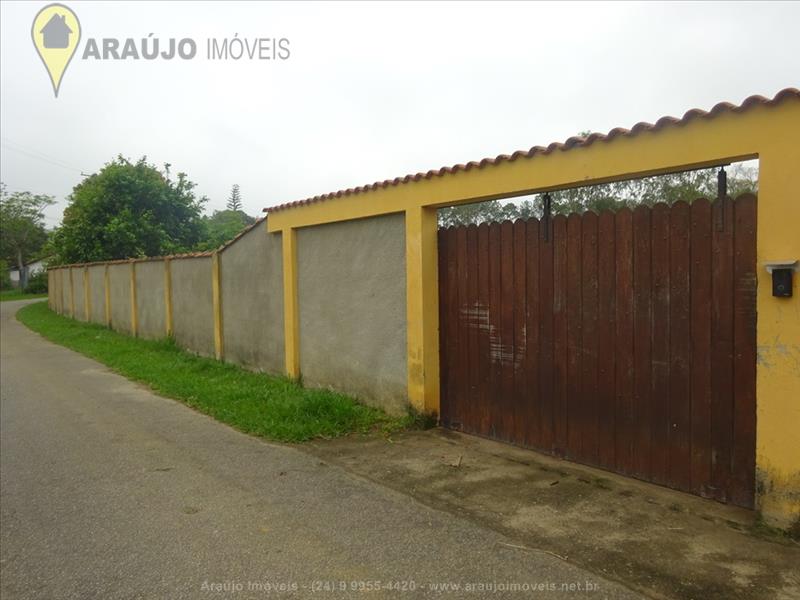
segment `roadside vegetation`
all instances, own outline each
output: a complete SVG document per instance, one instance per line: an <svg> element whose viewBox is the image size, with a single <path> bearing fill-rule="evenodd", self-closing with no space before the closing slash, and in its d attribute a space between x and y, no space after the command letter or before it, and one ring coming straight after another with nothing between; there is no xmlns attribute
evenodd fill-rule
<svg viewBox="0 0 800 600"><path fill-rule="evenodd" d="M9 301L31 299L42 298L48 295L45 293L30 293L22 292L17 289L6 290L0 291L0 301L4 302Z"/></svg>
<svg viewBox="0 0 800 600"><path fill-rule="evenodd" d="M178 348L172 340L143 340L115 332L102 326L80 322L55 314L42 302L23 307L17 314L18 320L47 339L88 356L126 377L146 385L161 395L178 400L241 431L271 440L287 442L299 442L316 438L331 438L353 433L381 431L387 434L404 429L424 425L424 419L411 414L400 417L392 417L379 410L361 404L346 395L327 390L305 388L289 379L249 371L237 366L194 355Z"/></svg>

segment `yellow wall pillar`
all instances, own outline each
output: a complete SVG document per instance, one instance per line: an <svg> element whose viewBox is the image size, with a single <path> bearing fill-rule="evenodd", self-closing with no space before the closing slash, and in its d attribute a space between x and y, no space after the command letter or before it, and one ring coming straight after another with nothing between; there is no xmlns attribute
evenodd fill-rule
<svg viewBox="0 0 800 600"><path fill-rule="evenodd" d="M171 263L171 258L164 258L164 290L165 312L165 332L167 337L171 337L173 333L173 320L172 297Z"/></svg>
<svg viewBox="0 0 800 600"><path fill-rule="evenodd" d="M104 267L104 288L105 310L105 322L106 326L111 327L111 301L110 290L109 271L109 267L107 263Z"/></svg>
<svg viewBox="0 0 800 600"><path fill-rule="evenodd" d="M130 262L130 289L131 311L131 332L132 336L136 337L138 333L138 316L136 290L136 264L133 258Z"/></svg>
<svg viewBox="0 0 800 600"><path fill-rule="evenodd" d="M800 378L800 288L800 276L794 275L794 296L790 298L773 298L771 279L764 266L768 261L800 260L800 196L797 185L797 175L800 162L800 148L795 137L786 131L784 136L775 140L760 156L757 238L757 312L758 316L757 335L758 356L756 378L757 418L756 453L757 478L765 487L767 492L758 497L759 507L769 523L786 528L800 519Z"/></svg>
<svg viewBox="0 0 800 600"><path fill-rule="evenodd" d="M288 228L282 231L282 255L284 306L284 334L285 364L286 374L293 379L299 378L300 374L299 339L299 313L297 289L297 237L295 228Z"/></svg>
<svg viewBox="0 0 800 600"><path fill-rule="evenodd" d="M224 338L222 314L221 280L219 252L215 251L212 256L212 301L214 325L214 334L215 354L216 360L223 360L224 356Z"/></svg>
<svg viewBox="0 0 800 600"><path fill-rule="evenodd" d="M408 397L413 407L420 412L439 414L439 341L438 286L437 209L424 207L412 207L405 211L407 314L407 341Z"/></svg>
<svg viewBox="0 0 800 600"><path fill-rule="evenodd" d="M91 301L90 294L89 271L89 267L84 267L83 270L84 303L84 313L85 319L88 323L91 319Z"/></svg>

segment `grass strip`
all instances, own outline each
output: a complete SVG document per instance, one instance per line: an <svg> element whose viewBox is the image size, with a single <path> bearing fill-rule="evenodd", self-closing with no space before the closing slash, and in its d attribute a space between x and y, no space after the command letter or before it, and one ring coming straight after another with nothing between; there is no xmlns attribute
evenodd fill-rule
<svg viewBox="0 0 800 600"><path fill-rule="evenodd" d="M107 366L119 374L148 386L160 395L178 400L241 431L271 440L287 442L300 442L316 438L331 438L356 432L364 433L378 429L388 433L425 424L423 419L411 413L400 417L392 417L382 411L359 403L347 395L323 389L308 389L287 378L249 371L238 366L194 355L179 348L172 339L144 340L119 333L99 325L80 322L59 315L50 310L45 302L29 304L18 311L17 319L31 329L51 341L81 353Z"/></svg>
<svg viewBox="0 0 800 600"><path fill-rule="evenodd" d="M0 302L20 300L42 298L47 297L47 293L39 294L32 294L21 292L18 290L5 290L0 292Z"/></svg>

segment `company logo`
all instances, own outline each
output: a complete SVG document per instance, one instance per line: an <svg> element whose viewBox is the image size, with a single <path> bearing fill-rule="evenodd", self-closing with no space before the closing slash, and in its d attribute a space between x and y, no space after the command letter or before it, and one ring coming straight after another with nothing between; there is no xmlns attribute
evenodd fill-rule
<svg viewBox="0 0 800 600"><path fill-rule="evenodd" d="M192 37L160 39L155 33L151 32L140 36L123 38L89 37L84 45L81 60L146 61L180 59L184 62L198 58L210 61L284 61L290 59L290 39L283 37L239 37L238 32L232 36L207 38L199 41ZM34 18L31 31L32 41L48 73L56 98L66 69L75 54L81 40L81 26L75 13L68 7L58 2L43 7Z"/></svg>
<svg viewBox="0 0 800 600"><path fill-rule="evenodd" d="M31 31L32 40L37 52L43 63L50 78L56 98L63 76L71 60L77 49L81 36L81 30L80 23L75 13L68 7L62 4L54 3L46 6L40 10L34 18Z"/></svg>

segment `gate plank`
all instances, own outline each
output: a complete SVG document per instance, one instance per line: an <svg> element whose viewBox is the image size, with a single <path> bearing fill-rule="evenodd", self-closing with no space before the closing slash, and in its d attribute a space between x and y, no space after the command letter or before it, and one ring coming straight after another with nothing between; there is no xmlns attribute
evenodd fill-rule
<svg viewBox="0 0 800 600"><path fill-rule="evenodd" d="M707 199L699 199L692 203L691 212L691 255L692 259L691 274L691 376L692 423L691 442L692 453L691 460L691 492L708 497L711 493L707 486L711 483L711 304L711 205Z"/></svg>
<svg viewBox="0 0 800 600"><path fill-rule="evenodd" d="M645 479L649 478L649 468L651 444L650 439L651 336L651 276L650 263L651 259L650 210L647 206L637 206L633 216L634 252L634 406L635 424L633 460L633 474L637 477Z"/></svg>
<svg viewBox="0 0 800 600"><path fill-rule="evenodd" d="M490 336L491 320L489 253L489 225L482 222L478 227L477 249L478 253L478 302L483 312L481 317L479 335L478 354L479 358L478 365L479 391L478 400L480 409L478 417L479 421L476 425L477 432L481 435L490 435L491 415L490 408L495 392L491 382Z"/></svg>
<svg viewBox="0 0 800 600"><path fill-rule="evenodd" d="M539 372L540 317L539 310L540 297L539 274L539 221L533 218L527 221L526 238L526 312L525 316L526 330L526 353L525 358L526 380L526 388L525 393L527 409L527 433L524 443L529 446L540 448L541 409L541 402Z"/></svg>
<svg viewBox="0 0 800 600"><path fill-rule="evenodd" d="M555 345L556 335L556 307L561 298L556 296L563 274L556 273L554 261L558 255L556 241L564 237L560 231L563 217L557 216L550 223L550 233L547 240L544 239L543 225L540 229L540 284L542 297L540 304L540 353L541 357L540 380L540 436L539 447L548 452L556 451L560 429L559 395L562 364L558 358Z"/></svg>
<svg viewBox="0 0 800 600"><path fill-rule="evenodd" d="M652 338L652 395L651 430L652 448L650 458L650 472L653 481L663 485L667 483L669 474L670 404L670 390L669 385L670 369L670 208L664 202L653 206L651 218L652 238L652 287L653 309Z"/></svg>
<svg viewBox="0 0 800 600"><path fill-rule="evenodd" d="M731 447L733 423L732 405L733 389L733 237L733 207L730 198L723 201L715 201L712 208L713 223L722 221L725 229L719 232L715 226L712 235L713 259L712 269L712 430L712 490L714 497L723 502L728 500L732 451ZM720 219L721 210L724 217Z"/></svg>
<svg viewBox="0 0 800 600"><path fill-rule="evenodd" d="M568 442L568 416L567 375L568 352L567 341L567 219L562 215L557 215L552 220L552 242L544 244L552 258L553 272L553 331L553 392L552 396L553 408L553 437L552 444L553 452L560 457L565 455Z"/></svg>
<svg viewBox="0 0 800 600"><path fill-rule="evenodd" d="M594 212L588 211L582 215L581 266L581 326L582 330L581 351L581 365L579 402L582 437L579 454L582 460L592 464L597 464L598 450L598 355L597 351L598 343L597 321L598 315L598 274L597 270L598 252L597 244L598 218Z"/></svg>
<svg viewBox="0 0 800 600"><path fill-rule="evenodd" d="M734 504L750 508L754 506L755 480L756 394L755 390L756 370L756 236L756 198L748 194L739 197L734 204L735 218L734 245L735 249L734 272L735 287L734 292L734 405L733 409L734 427L731 498Z"/></svg>
<svg viewBox="0 0 800 600"><path fill-rule="evenodd" d="M670 219L670 412L671 426L669 444L669 486L688 492L691 482L691 429L690 364L690 249L689 245L690 219L690 206L683 201L672 204Z"/></svg>
<svg viewBox="0 0 800 600"><path fill-rule="evenodd" d="M526 245L526 222L520 218L513 223L514 299L514 342L513 351L514 385L513 437L516 444L524 444L527 437L527 431L530 426L527 391L526 366L525 359L527 354L526 303L527 296L526 275L527 270L526 265L527 254Z"/></svg>
<svg viewBox="0 0 800 600"><path fill-rule="evenodd" d="M513 244L514 238L513 225L512 221L504 221L501 225L501 284L502 288L501 311L501 327L495 355L500 362L500 369L501 379L500 384L502 403L501 430L497 432L501 440L512 441L514 426L514 335L514 283Z"/></svg>
<svg viewBox="0 0 800 600"><path fill-rule="evenodd" d="M567 383L567 439L566 456L572 459L578 459L581 445L582 431L580 392L581 370L581 344L582 340L581 313L582 284L581 277L581 230L582 220L579 214L571 213L567 220Z"/></svg>
<svg viewBox="0 0 800 600"><path fill-rule="evenodd" d="M616 242L616 279L617 295L615 327L616 366L615 389L616 396L615 429L615 459L616 469L622 473L629 474L633 472L632 444L634 435L633 409L634 387L634 300L633 277L633 213L628 209L623 207L615 216Z"/></svg>
<svg viewBox="0 0 800 600"><path fill-rule="evenodd" d="M489 409L490 415L489 435L496 438L502 426L502 413L503 409L501 383L501 366L496 354L502 327L501 309L502 305L502 288L501 277L502 273L501 246L501 227L499 223L492 223L489 227L489 268L490 284L489 288L490 298L489 322L490 330L489 350L488 361L490 373L490 388L492 392Z"/></svg>
<svg viewBox="0 0 800 600"><path fill-rule="evenodd" d="M466 314L464 310L468 295L468 274L466 234L467 230L466 226L461 226L456 229L456 253L458 269L458 282L457 286L458 294L457 312L458 346L457 398L455 403L453 416L458 429L469 430L468 420L470 395L468 365L469 365L468 334L469 328Z"/></svg>
<svg viewBox="0 0 800 600"><path fill-rule="evenodd" d="M464 323L467 328L467 352L468 360L465 366L468 372L464 374L468 382L468 395L466 399L465 423L469 423L469 432L480 433L479 427L481 407L479 401L479 388L481 384L478 374L478 365L479 361L478 350L479 339L478 328L480 319L477 301L478 289L478 280L477 227L474 223L466 227L467 295L461 304L466 317Z"/></svg>
<svg viewBox="0 0 800 600"><path fill-rule="evenodd" d="M615 405L615 366L616 350L614 341L616 317L616 296L615 221L613 212L605 211L600 215L598 222L598 465L610 469L614 467Z"/></svg>

